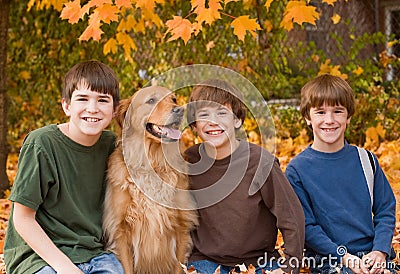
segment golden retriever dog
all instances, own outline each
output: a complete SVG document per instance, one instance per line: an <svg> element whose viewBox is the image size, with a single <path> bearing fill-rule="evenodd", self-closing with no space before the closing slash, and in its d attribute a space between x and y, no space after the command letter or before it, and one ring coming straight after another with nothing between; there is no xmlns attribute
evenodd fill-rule
<svg viewBox="0 0 400 274"><path fill-rule="evenodd" d="M187 191L188 181L186 163L181 156L178 141L180 134L178 128L183 116L183 109L177 105L176 98L172 92L164 87L153 86L139 90L129 99L122 100L118 108L116 119L122 129L117 148L109 158L103 225L106 244L107 249L115 253L123 265L126 274L138 273L143 274L149 273L156 274L166 273L171 274L179 273L183 271L180 263L184 263L191 250L191 243L190 232L197 224L197 215L194 210L194 203Z"/></svg>

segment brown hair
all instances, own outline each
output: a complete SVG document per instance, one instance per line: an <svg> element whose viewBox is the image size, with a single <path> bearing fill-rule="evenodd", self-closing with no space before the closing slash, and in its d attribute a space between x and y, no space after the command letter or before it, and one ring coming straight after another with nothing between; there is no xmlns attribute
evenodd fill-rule
<svg viewBox="0 0 400 274"><path fill-rule="evenodd" d="M227 82L223 80L215 79L208 79L195 86L189 98L189 103L187 107L187 120L191 126L195 121L196 110L204 106L205 105L209 105L215 103L226 106L229 105L232 109L232 111L238 119L240 119L243 123L246 116L246 107L242 101L243 99L242 95L239 90L232 85ZM195 104L194 102L199 102Z"/></svg>
<svg viewBox="0 0 400 274"><path fill-rule="evenodd" d="M119 81L114 72L111 68L104 64L98 61L92 60L79 63L72 67L65 75L63 85L62 96L66 101L69 104L72 97L72 93L78 88L82 87L86 87L94 91L104 94L108 94L113 97L113 101L114 109L119 103L120 98L119 89Z"/></svg>
<svg viewBox="0 0 400 274"><path fill-rule="evenodd" d="M301 90L301 97L300 110L303 117L310 120L310 109L313 107L320 107L324 104L331 106L335 106L340 105L346 108L348 112L348 118L354 114L355 108L355 102L354 93L352 89L348 83L343 79L337 76L327 74L317 76L317 77L305 84Z"/></svg>

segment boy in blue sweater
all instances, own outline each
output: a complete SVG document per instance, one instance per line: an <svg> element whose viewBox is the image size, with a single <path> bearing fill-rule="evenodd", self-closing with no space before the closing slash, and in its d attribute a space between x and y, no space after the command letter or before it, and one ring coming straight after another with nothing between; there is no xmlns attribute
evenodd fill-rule
<svg viewBox="0 0 400 274"><path fill-rule="evenodd" d="M391 249L391 244L396 221L395 212L396 201L390 185L374 155L375 170L374 175L373 195L370 196L368 185L356 147L347 143L344 136L346 128L355 110L355 101L353 91L346 81L339 77L328 75L321 75L307 83L301 90L301 112L307 123L313 129L313 143L290 162L286 170L286 175L292 185L302 204L305 215L305 247L306 251L304 260L309 266L312 273L369 273L373 274L384 272L385 268L390 269L392 264L388 260Z"/></svg>

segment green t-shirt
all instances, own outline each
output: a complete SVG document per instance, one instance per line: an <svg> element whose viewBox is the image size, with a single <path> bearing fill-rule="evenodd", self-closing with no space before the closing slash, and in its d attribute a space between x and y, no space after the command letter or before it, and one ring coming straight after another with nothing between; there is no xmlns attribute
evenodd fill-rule
<svg viewBox="0 0 400 274"><path fill-rule="evenodd" d="M92 258L105 252L102 243L102 213L105 190L105 176L108 157L115 148L116 135L109 131L104 131L96 144L89 147L78 144L67 137L54 124L35 130L28 134L20 151L17 175L9 199L36 210L36 218L38 222L57 247L62 251L75 263L87 262ZM28 273L33 273L47 264L31 249L15 230L12 219L13 211L12 211L7 230L4 251L7 274Z"/></svg>

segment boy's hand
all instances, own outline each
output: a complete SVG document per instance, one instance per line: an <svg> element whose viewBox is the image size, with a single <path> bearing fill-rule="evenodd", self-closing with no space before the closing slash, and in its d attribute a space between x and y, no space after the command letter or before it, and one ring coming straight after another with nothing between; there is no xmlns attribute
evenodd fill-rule
<svg viewBox="0 0 400 274"><path fill-rule="evenodd" d="M378 274L383 272L386 267L386 254L382 252L378 251L372 251L362 257L362 260L366 266L370 269L369 273L374 274Z"/></svg>
<svg viewBox="0 0 400 274"><path fill-rule="evenodd" d="M274 270L269 272L269 273L276 274L283 274L287 273L285 272L280 268L278 268Z"/></svg>
<svg viewBox="0 0 400 274"><path fill-rule="evenodd" d="M363 260L358 257L348 253L346 253L343 257L343 265L344 265L349 268L356 274L369 274L370 272L364 260Z"/></svg>

